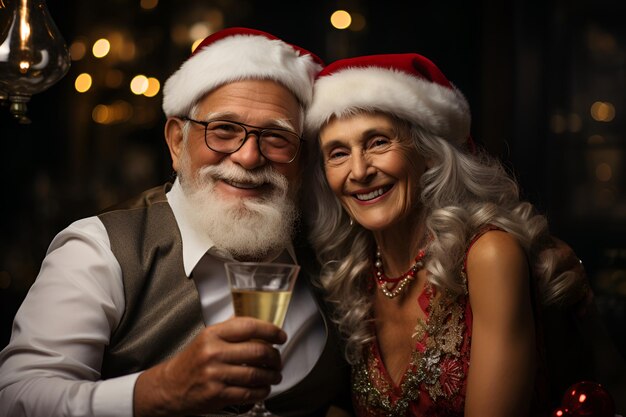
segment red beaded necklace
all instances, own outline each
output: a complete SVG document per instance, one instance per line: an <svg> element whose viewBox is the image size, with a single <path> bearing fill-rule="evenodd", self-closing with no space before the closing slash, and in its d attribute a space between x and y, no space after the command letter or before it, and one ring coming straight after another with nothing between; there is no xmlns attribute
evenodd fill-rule
<svg viewBox="0 0 626 417"><path fill-rule="evenodd" d="M419 250L414 263L408 271L398 277L393 278L387 277L384 272L380 249L377 247L376 258L374 264L376 282L384 295L389 298L394 298L400 294L408 285L408 284L414 280L417 273L424 265L423 260L426 254L426 249L421 249Z"/></svg>

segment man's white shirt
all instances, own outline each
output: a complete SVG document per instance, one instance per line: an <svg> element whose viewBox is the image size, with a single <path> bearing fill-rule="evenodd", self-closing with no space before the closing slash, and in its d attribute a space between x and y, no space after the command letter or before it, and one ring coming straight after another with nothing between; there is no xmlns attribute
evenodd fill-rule
<svg viewBox="0 0 626 417"><path fill-rule="evenodd" d="M73 223L54 238L43 261L40 272L15 317L11 341L0 354L0 416L37 416L133 417L133 388L139 373L100 381L100 370L104 349L112 332L120 322L125 306L121 267L111 251L107 231L98 217L90 217ZM181 233L185 274L193 277L199 292L205 324L210 325L224 321L233 315L231 297L223 264L232 259L228 253L217 249L207 235L199 232L180 214L184 195L177 180L166 195ZM283 363L283 381L272 388L272 397L293 386L307 375L320 357L326 337L323 321L305 279L298 279L284 325L289 340L280 347ZM273 261L293 263L297 262L292 246L288 248Z"/></svg>

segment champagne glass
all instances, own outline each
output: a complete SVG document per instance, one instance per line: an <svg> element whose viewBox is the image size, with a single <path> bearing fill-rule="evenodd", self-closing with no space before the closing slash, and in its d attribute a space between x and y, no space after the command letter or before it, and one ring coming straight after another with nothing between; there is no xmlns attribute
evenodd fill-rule
<svg viewBox="0 0 626 417"><path fill-rule="evenodd" d="M235 315L253 317L270 322L277 326L282 327L297 276L300 269L298 265L274 263L244 262L230 262L225 264L226 273L229 281ZM239 416L252 417L279 417L267 410L263 401L255 403L251 410Z"/></svg>

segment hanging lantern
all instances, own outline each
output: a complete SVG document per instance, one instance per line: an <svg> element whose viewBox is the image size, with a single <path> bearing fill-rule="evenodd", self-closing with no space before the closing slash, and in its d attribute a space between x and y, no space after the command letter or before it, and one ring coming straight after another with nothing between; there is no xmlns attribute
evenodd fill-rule
<svg viewBox="0 0 626 417"><path fill-rule="evenodd" d="M70 64L70 57L67 47L48 10L44 0L0 0L0 100L10 102L9 112L21 123L29 123L30 119L26 116L27 110L27 103L33 94L42 92L60 80L68 71Z"/></svg>

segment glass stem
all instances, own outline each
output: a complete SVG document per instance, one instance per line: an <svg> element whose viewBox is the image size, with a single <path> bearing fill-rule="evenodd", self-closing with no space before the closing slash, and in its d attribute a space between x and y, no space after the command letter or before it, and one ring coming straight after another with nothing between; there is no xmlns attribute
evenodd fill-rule
<svg viewBox="0 0 626 417"><path fill-rule="evenodd" d="M251 414L259 416L265 416L269 414L266 408L265 407L264 402L256 402L253 407L250 411Z"/></svg>

